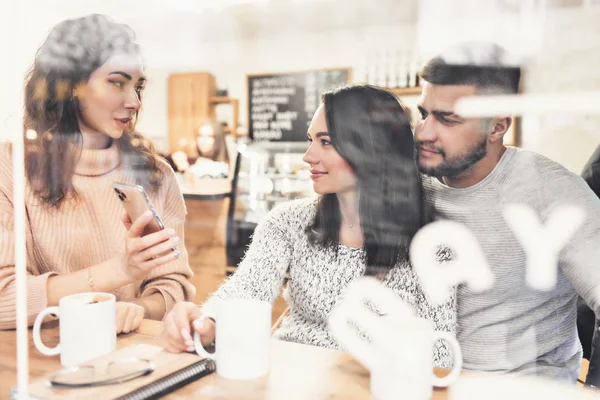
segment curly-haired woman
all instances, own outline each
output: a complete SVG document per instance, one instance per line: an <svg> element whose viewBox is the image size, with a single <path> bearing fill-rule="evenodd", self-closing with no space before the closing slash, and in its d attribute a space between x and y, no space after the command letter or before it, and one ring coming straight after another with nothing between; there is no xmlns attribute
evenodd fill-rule
<svg viewBox="0 0 600 400"><path fill-rule="evenodd" d="M113 292L117 297L117 332L128 332L138 327L142 318L162 319L177 301L194 299L195 291L188 278L192 275L183 243L183 231L186 209L173 172L167 163L158 158L150 142L134 130L146 80L138 46L130 28L101 15L90 16L65 21L54 27L37 53L25 87L25 111L23 127L25 134L28 316L30 324L43 308L57 304L60 298L69 294L93 291ZM0 144L0 329L15 328L15 282L11 150L9 144ZM145 188L168 229L142 237L142 230L153 217L147 214L132 223L125 217L121 221L122 207L111 188L114 182L137 183ZM176 243L178 251L170 251Z"/></svg>

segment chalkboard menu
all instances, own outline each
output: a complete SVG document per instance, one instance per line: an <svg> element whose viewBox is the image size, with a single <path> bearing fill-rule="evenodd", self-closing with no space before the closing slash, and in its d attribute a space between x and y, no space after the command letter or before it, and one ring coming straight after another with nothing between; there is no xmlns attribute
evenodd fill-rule
<svg viewBox="0 0 600 400"><path fill-rule="evenodd" d="M273 141L307 141L307 129L314 113L319 106L321 93L351 81L351 68L339 68L335 69L317 70L300 72L247 75L248 101L248 128L250 138L254 140Z"/></svg>

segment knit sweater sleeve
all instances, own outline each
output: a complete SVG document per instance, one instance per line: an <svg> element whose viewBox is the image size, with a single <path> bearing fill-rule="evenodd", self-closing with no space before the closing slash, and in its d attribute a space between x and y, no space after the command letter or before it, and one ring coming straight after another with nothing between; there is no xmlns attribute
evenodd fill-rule
<svg viewBox="0 0 600 400"><path fill-rule="evenodd" d="M15 252L14 218L12 178L12 164L9 145L0 143L0 330L16 328L16 305ZM27 277L27 312L28 324L32 325L38 313L47 307L47 298L46 283L49 276L54 273L34 274L28 266ZM30 227L26 226L27 233Z"/></svg>
<svg viewBox="0 0 600 400"><path fill-rule="evenodd" d="M279 294L283 283L285 274L289 267L293 251L290 227L296 223L293 203L280 206L271 211L265 220L259 223L253 234L251 243L242 261L233 276L221 285L217 291L206 301L202 307L203 314L210 317L215 317L215 305L218 300L231 299L256 299L273 303Z"/></svg>
<svg viewBox="0 0 600 400"><path fill-rule="evenodd" d="M190 301L194 300L196 289L189 280L193 273L189 265L188 254L185 247L184 228L187 211L183 197L173 171L166 163L160 162L159 166L165 175L159 194L164 200L164 206L161 217L166 228L175 229L177 236L181 239L177 248L181 255L177 260L153 270L142 283L139 296L145 297L159 292L164 298L167 312L171 310L175 303L181 301Z"/></svg>

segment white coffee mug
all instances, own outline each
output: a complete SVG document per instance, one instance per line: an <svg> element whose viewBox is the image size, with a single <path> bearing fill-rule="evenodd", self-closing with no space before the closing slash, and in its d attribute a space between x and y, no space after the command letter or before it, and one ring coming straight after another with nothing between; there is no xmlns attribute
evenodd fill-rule
<svg viewBox="0 0 600 400"><path fill-rule="evenodd" d="M446 387L455 382L461 372L462 360L459 345L455 337L446 332L434 331L430 321L422 318L412 318L401 323L389 321L384 333L390 336L384 340L392 345L386 346L384 354L371 361L371 391L375 398L384 400L401 398L409 400L429 400L432 394L432 386L439 387ZM437 377L432 370L433 350L436 341L442 339L449 345L454 357L454 364L450 373L444 377Z"/></svg>
<svg viewBox="0 0 600 400"><path fill-rule="evenodd" d="M215 342L216 348L214 353L208 353L202 345L199 334L195 333L194 338L195 350L201 356L215 360L217 368L217 374L224 378L231 379L256 379L269 373L270 357L271 322L272 307L270 303L264 301L244 299L220 300L215 306L216 337ZM208 317L202 316L197 321L202 321Z"/></svg>
<svg viewBox="0 0 600 400"><path fill-rule="evenodd" d="M116 299L114 295L109 293L83 293L66 296L60 299L58 307L54 306L45 309L37 316L33 328L33 340L36 347L42 354L49 356L60 354L61 364L65 367L72 367L101 356L108 354L116 349ZM53 314L59 317L59 344L53 348L49 348L43 344L40 335L41 323L48 314ZM95 299L101 300L94 303L90 303Z"/></svg>
<svg viewBox="0 0 600 400"><path fill-rule="evenodd" d="M417 317L413 309L405 303L390 289L384 286L374 278L365 277L352 282L348 287L345 297L337 304L330 314L329 325L333 335L343 347L371 372L371 391L376 400L398 399L415 400L428 400L432 394L432 386L445 387L453 383L459 375L462 367L461 349L455 337L447 332L434 331L430 321ZM433 351L435 342L440 339L444 340L450 347L453 357L453 369L447 376L440 378L433 374ZM370 339L370 343L356 330L357 325ZM375 307L381 315L377 314L371 307Z"/></svg>

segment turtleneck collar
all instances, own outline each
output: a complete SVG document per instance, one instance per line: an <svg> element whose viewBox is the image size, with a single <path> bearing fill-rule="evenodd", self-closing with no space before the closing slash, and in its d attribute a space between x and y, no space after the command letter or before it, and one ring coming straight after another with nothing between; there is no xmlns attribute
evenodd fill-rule
<svg viewBox="0 0 600 400"><path fill-rule="evenodd" d="M112 144L109 148L100 150L82 149L80 157L75 167L75 174L83 176L99 176L107 174L117 168L121 162L121 157L117 142L113 140Z"/></svg>

